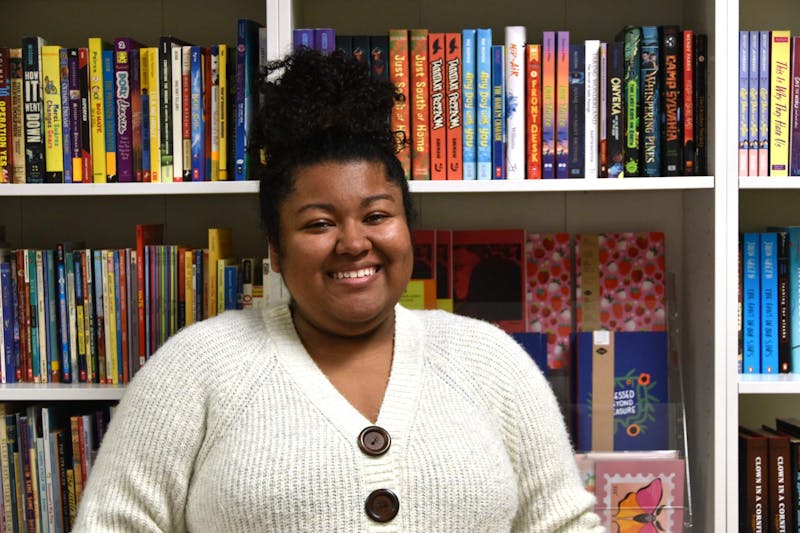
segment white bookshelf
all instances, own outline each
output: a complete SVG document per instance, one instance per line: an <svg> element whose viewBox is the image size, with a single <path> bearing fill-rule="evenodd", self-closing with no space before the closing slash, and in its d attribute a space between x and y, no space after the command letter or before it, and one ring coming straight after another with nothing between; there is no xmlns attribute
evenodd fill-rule
<svg viewBox="0 0 800 533"><path fill-rule="evenodd" d="M125 390L124 386L106 385L79 383L75 384L59 383L42 384L28 383L0 384L0 402L50 402L117 401L121 399Z"/></svg>

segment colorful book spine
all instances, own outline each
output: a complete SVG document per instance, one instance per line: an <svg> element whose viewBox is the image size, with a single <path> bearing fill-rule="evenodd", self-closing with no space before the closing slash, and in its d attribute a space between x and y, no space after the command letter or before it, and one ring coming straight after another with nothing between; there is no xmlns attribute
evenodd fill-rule
<svg viewBox="0 0 800 533"><path fill-rule="evenodd" d="M641 125L640 121L641 113L641 93L640 89L641 79L641 60L640 56L641 48L641 27L627 27L623 32L622 37L625 43L624 52L625 76L624 86L625 102L625 114L624 176L629 177L640 176L642 171L640 162L641 156L640 143Z"/></svg>
<svg viewBox="0 0 800 533"><path fill-rule="evenodd" d="M173 98L180 95L180 91L175 92L175 75L180 80L180 59L177 63L177 74L175 70L174 52L186 43L173 36L161 36L157 50L157 86L158 100L157 105L159 121L158 136L156 136L159 142L159 181L170 182L174 176L174 163L175 145L174 141L175 125L175 119L180 117L179 106L176 118ZM156 132L151 126L151 136Z"/></svg>
<svg viewBox="0 0 800 533"><path fill-rule="evenodd" d="M749 67L748 92L748 118L749 122L748 129L748 176L759 176L759 114L760 110L759 81L760 35L758 31L749 31L749 56L748 63Z"/></svg>
<svg viewBox="0 0 800 533"><path fill-rule="evenodd" d="M773 232L762 232L759 237L760 255L760 284L761 328L761 373L778 373L779 368L778 361L778 286L777 263L777 235Z"/></svg>
<svg viewBox="0 0 800 533"><path fill-rule="evenodd" d="M695 151L696 143L694 127L695 114L694 107L694 66L695 62L694 41L695 34L693 30L684 30L682 34L683 44L683 100L682 113L683 135L683 164L684 176L696 175Z"/></svg>
<svg viewBox="0 0 800 533"><path fill-rule="evenodd" d="M68 49L62 47L59 51L60 84L61 92L61 104L62 146L61 154L63 163L63 183L73 183L71 143L72 136L71 131L70 105L69 82L69 53Z"/></svg>
<svg viewBox="0 0 800 533"><path fill-rule="evenodd" d="M246 152L248 137L257 102L256 80L258 75L258 30L262 25L250 19L240 19L237 24L237 52L235 60L236 64L236 103L234 145L234 159L235 163L233 179L238 180L245 180L249 178L249 158ZM333 47L333 37L329 46Z"/></svg>
<svg viewBox="0 0 800 533"><path fill-rule="evenodd" d="M80 118L81 138L80 154L82 165L82 183L92 183L91 129L89 119L90 110L89 95L89 56L87 47L79 47L78 52L79 82L80 92Z"/></svg>
<svg viewBox="0 0 800 533"><path fill-rule="evenodd" d="M505 75L504 71L505 61L505 54L504 45L492 45L492 88L491 92L492 114L492 179L506 179L506 168L505 139L506 134L505 105Z"/></svg>
<svg viewBox="0 0 800 533"><path fill-rule="evenodd" d="M412 180L429 180L431 176L430 153L430 123L429 84L428 29L411 29L410 34L410 53L412 60L412 74L413 82L411 86L412 99L411 124L413 133L411 158Z"/></svg>
<svg viewBox="0 0 800 533"><path fill-rule="evenodd" d="M210 84L207 88L210 92L210 175L211 181L220 181L220 100L219 96L220 92L220 68L219 45L209 46L210 68Z"/></svg>
<svg viewBox="0 0 800 533"><path fill-rule="evenodd" d="M214 140L218 141L218 136L215 140L212 132L214 126L214 117L212 117L212 101L214 98L214 90L212 86L212 67L211 46L204 46L202 49L202 105L203 127L202 139L203 145L204 162L203 166L204 172L203 177L204 181L216 180L212 177L212 143Z"/></svg>
<svg viewBox="0 0 800 533"><path fill-rule="evenodd" d="M403 144L401 145L397 155L403 169L406 179L411 179L410 115L409 64L409 42L407 29L389 29L389 52L390 62L389 79L403 96L402 101L395 101L391 115L391 125L392 131L398 132L402 137Z"/></svg>
<svg viewBox="0 0 800 533"><path fill-rule="evenodd" d="M777 242L776 265L777 287L777 305L778 369L779 373L789 373L791 369L790 317L789 288L789 235L787 231L779 230L776 232Z"/></svg>
<svg viewBox="0 0 800 533"><path fill-rule="evenodd" d="M478 28L476 32L476 121L477 179L482 180L492 179L492 132L491 123L492 111L491 107L492 41L492 33L490 28Z"/></svg>
<svg viewBox="0 0 800 533"><path fill-rule="evenodd" d="M759 31L759 57L758 62L759 66L758 79L758 132L758 176L770 176L770 143L771 139L770 122L771 112L770 97L770 79L771 65L770 61L771 43L770 31Z"/></svg>
<svg viewBox="0 0 800 533"><path fill-rule="evenodd" d="M115 98L117 114L116 121L117 153L117 180L124 183L135 181L134 165L133 96L133 84L131 68L133 63L132 50L139 44L129 38L116 38L114 43L115 57L114 65L115 85Z"/></svg>
<svg viewBox="0 0 800 533"><path fill-rule="evenodd" d="M695 56L694 77L694 123L695 145L695 175L707 175L708 145L708 133L707 124L708 104L707 100L708 88L708 38L706 34L695 34L694 43Z"/></svg>
<svg viewBox="0 0 800 533"><path fill-rule="evenodd" d="M107 183L106 157L105 100L103 67L103 50L111 50L111 45L98 37L89 37L88 42L89 86L89 97L90 111L89 115L91 136L92 174L92 182L97 183Z"/></svg>
<svg viewBox="0 0 800 533"><path fill-rule="evenodd" d="M463 129L462 149L463 161L463 180L473 180L477 178L476 124L477 118L476 99L477 77L476 66L476 29L462 29L462 74L463 86L462 95Z"/></svg>
<svg viewBox="0 0 800 533"><path fill-rule="evenodd" d="M335 30L331 28L315 28L313 31L313 48L324 55L328 55L332 54L335 48Z"/></svg>
<svg viewBox="0 0 800 533"><path fill-rule="evenodd" d="M661 164L661 153L662 149L661 140L660 112L661 108L661 88L659 83L661 63L661 56L659 52L659 41L658 28L654 26L642 26L641 56L641 88L642 114L641 118L642 138L642 164L643 175L650 177L656 177L662 175Z"/></svg>
<svg viewBox="0 0 800 533"><path fill-rule="evenodd" d="M625 96L624 87L624 42L610 42L608 45L607 66L609 108L607 116L607 146L608 178L618 178L623 175L624 167L625 120L624 109ZM677 114L675 114L675 127L678 127Z"/></svg>
<svg viewBox="0 0 800 533"><path fill-rule="evenodd" d="M586 106L585 59L585 44L569 44L568 102L567 113L568 118L567 165L567 177L572 178L584 178L584 159L586 118L585 113Z"/></svg>
<svg viewBox="0 0 800 533"><path fill-rule="evenodd" d="M182 54L183 46L179 44L170 48L170 123L172 131L171 136L172 174L164 174L165 181L183 181L183 157L182 124L183 111L182 106L182 68L183 58ZM162 111L164 106L162 102ZM164 153L162 149L162 158Z"/></svg>
<svg viewBox="0 0 800 533"><path fill-rule="evenodd" d="M118 182L117 171L117 161L116 152L117 136L116 119L117 113L115 93L114 58L114 49L110 49L102 51L103 81L103 103L105 142L105 165L106 173L105 182L109 183Z"/></svg>
<svg viewBox="0 0 800 533"><path fill-rule="evenodd" d="M446 133L446 97L445 74L445 33L431 32L428 36L429 93L430 119L430 177L434 180L447 180Z"/></svg>
<svg viewBox="0 0 800 533"><path fill-rule="evenodd" d="M506 26L505 31L505 93L506 137L505 141L506 149L506 179L525 179L526 173L525 157L526 153L525 133L526 127L525 112L525 72L526 58L525 54L526 30L525 26Z"/></svg>
<svg viewBox="0 0 800 533"><path fill-rule="evenodd" d="M0 184L12 182L13 165L12 160L12 133L11 120L12 115L11 92L10 52L8 48L0 47Z"/></svg>
<svg viewBox="0 0 800 533"><path fill-rule="evenodd" d="M180 181L192 181L191 160L191 46L182 46L181 81L181 108L182 112L181 129L181 137L183 164L182 162L183 175ZM232 102L234 109L233 113L235 118L237 102ZM234 76L238 76L238 67L234 66ZM237 54L236 58L238 58L238 49Z"/></svg>
<svg viewBox="0 0 800 533"><path fill-rule="evenodd" d="M313 49L314 47L314 30L311 28L294 28L292 35L293 49L297 50L302 47Z"/></svg>
<svg viewBox="0 0 800 533"><path fill-rule="evenodd" d="M446 146L447 180L463 180L463 158L462 145L463 129L462 122L463 118L461 101L462 87L461 71L462 67L462 35L458 32L445 34L445 58L446 64L445 75L446 97Z"/></svg>
<svg viewBox="0 0 800 533"><path fill-rule="evenodd" d="M202 103L203 97L203 61L202 46L192 46L190 54L191 68L191 162L192 182L205 181L204 126L204 116ZM246 157L242 151L242 161Z"/></svg>
<svg viewBox="0 0 800 533"><path fill-rule="evenodd" d="M150 124L148 137L143 135L143 144L149 144L149 156L150 182L161 182L168 181L163 173L164 161L162 155L163 135L162 130L164 126L161 116L162 105L161 100L164 92L160 85L160 68L162 64L159 60L159 50L155 47L148 47L149 53L146 58L147 64L147 83L150 89L147 101L148 105L143 110L143 116L147 114Z"/></svg>
<svg viewBox="0 0 800 533"><path fill-rule="evenodd" d="M790 32L786 30L773 30L771 34L771 49L770 53L771 65L770 75L769 134L769 176L788 176L789 150L789 111L790 105L789 94L791 72L790 68L791 54Z"/></svg>
<svg viewBox="0 0 800 533"><path fill-rule="evenodd" d="M230 137L228 133L229 123L228 113L229 103L228 72L228 46L221 43L218 47L218 69L219 85L218 89L219 95L219 111L218 127L219 129L219 161L218 180L225 181L229 179L228 165L228 146Z"/></svg>
<svg viewBox="0 0 800 533"><path fill-rule="evenodd" d="M661 70L664 101L663 167L666 176L676 176L682 174L681 141L681 126L682 86L680 82L681 72L680 66L681 60L681 48L679 36L679 28L675 26L662 26L661 31L661 38L663 61Z"/></svg>
<svg viewBox="0 0 800 533"><path fill-rule="evenodd" d="M157 54L156 48L144 47L139 50L140 80L140 104L143 111L141 117L141 125L140 129L142 138L140 141L142 150L141 157L141 180L145 182L152 182L151 169L152 165L150 140L151 136L151 127L155 125L152 117L150 113L150 102L153 91L150 84L150 58L154 50Z"/></svg>
<svg viewBox="0 0 800 533"><path fill-rule="evenodd" d="M45 168L45 183L63 183L63 160L64 146L62 120L63 114L61 110L62 101L61 94L61 82L60 53L61 47L54 45L44 45L41 52L42 56L42 99L44 126Z"/></svg>
<svg viewBox="0 0 800 533"><path fill-rule="evenodd" d="M2 363L3 367L2 378L2 383L13 383L12 375L9 371L11 367L8 363L15 358L15 354L13 338L13 325L14 321L12 305L12 289L11 266L10 262L0 263L0 356L2 356Z"/></svg>
<svg viewBox="0 0 800 533"><path fill-rule="evenodd" d="M749 130L749 56L750 52L749 43L749 31L743 30L739 32L739 105L738 122L739 126L738 143L738 172L740 176L748 176Z"/></svg>
<svg viewBox="0 0 800 533"><path fill-rule="evenodd" d="M364 63L369 66L371 61L369 36L364 34L360 34L352 36L351 53L353 57L356 61Z"/></svg>
<svg viewBox="0 0 800 533"><path fill-rule="evenodd" d="M24 107L22 65L22 48L9 48L10 87L11 101L10 125L12 154L11 158L12 170L10 178L12 183L26 183L25 168L24 119Z"/></svg>
<svg viewBox="0 0 800 533"><path fill-rule="evenodd" d="M526 156L527 166L526 170L528 179L542 179L542 165L541 104L542 100L541 91L542 82L541 59L542 48L540 44L527 44L526 49L526 122Z"/></svg>
<svg viewBox="0 0 800 533"><path fill-rule="evenodd" d="M569 127L570 123L569 108L570 39L568 31L558 31L556 35L557 42L556 47L556 95L555 99L556 109L556 178L567 178L569 174Z"/></svg>
<svg viewBox="0 0 800 533"><path fill-rule="evenodd" d="M760 283L761 279L760 272L760 246L758 233L744 233L742 239L743 271L743 296L743 365L744 373L761 373L761 324Z"/></svg>
<svg viewBox="0 0 800 533"><path fill-rule="evenodd" d="M790 140L791 144L790 148L789 165L790 163L789 175L794 176L800 176L800 36L793 36L791 48L792 55L791 64L791 79L790 83L791 91L790 100L792 104L790 111Z"/></svg>
<svg viewBox="0 0 800 533"><path fill-rule="evenodd" d="M604 42L600 42L599 55L599 68L598 105L599 109L598 126L598 178L608 178L607 141L608 143L607 117L609 110L607 58L608 58L608 43Z"/></svg>
<svg viewBox="0 0 800 533"><path fill-rule="evenodd" d="M599 162L599 149L600 143L599 124L601 124L599 95L600 81L600 40L586 40L584 44L585 52L585 82L584 139L584 146L582 150L584 157L584 179L597 179L600 173Z"/></svg>
<svg viewBox="0 0 800 533"><path fill-rule="evenodd" d="M23 37L22 42L22 68L24 84L23 96L24 104L24 118L25 174L27 183L43 183L45 179L45 158L44 127L42 103L42 88L41 81L42 59L41 52L45 42L43 37Z"/></svg>
<svg viewBox="0 0 800 533"><path fill-rule="evenodd" d="M389 48L388 35L383 34L381 35L373 35L369 36L370 48L370 69L373 77L384 81L388 81L388 66Z"/></svg>

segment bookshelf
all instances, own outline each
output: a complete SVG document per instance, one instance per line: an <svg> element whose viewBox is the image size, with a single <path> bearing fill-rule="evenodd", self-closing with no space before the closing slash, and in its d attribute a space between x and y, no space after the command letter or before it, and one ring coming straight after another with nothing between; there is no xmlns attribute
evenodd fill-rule
<svg viewBox="0 0 800 533"><path fill-rule="evenodd" d="M683 326L680 350L684 368L695 531L727 531L734 527L737 517L735 425L738 406L735 367L735 300L735 252L739 191L731 177L735 129L727 121L735 115L736 15L729 6L716 10L714 1L677 2L664 0L636 4L623 0L529 3L518 0L474 1L356 2L352 0L235 0L223 3L200 0L121 2L90 0L80 3L87 16L74 14L75 4L44 0L22 4L0 20L0 34L9 44L28 34L38 34L65 46L81 46L91 34L109 39L126 34L146 43L155 43L160 35L172 34L190 41L234 43L236 17L248 17L268 23L268 50L272 57L287 49L293 26L327 26L343 33L384 33L390 27L426 27L437 32L468 27L492 27L496 40L506 25L526 25L530 40L540 40L542 30L568 29L574 41L592 38L611 40L623 24L678 24L709 35L709 176L586 181L576 180L453 183L411 182L411 188L421 216L420 226L461 229L521 227L541 232L662 231L666 234L667 271L674 272ZM8 241L17 246L49 247L62 240L86 240L90 247L133 246L135 223L165 223L165 242L180 242L192 247L204 245L207 226L233 227L235 256L262 256L265 242L258 228L256 184L251 183L0 186L0 224L6 225ZM0 388L0 401L65 401L117 399L122 392L118 387L40 386Z"/></svg>

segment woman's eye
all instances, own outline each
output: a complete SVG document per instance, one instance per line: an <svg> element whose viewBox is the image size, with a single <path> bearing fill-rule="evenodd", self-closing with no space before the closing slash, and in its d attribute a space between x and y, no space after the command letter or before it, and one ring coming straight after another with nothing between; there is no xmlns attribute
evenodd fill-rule
<svg viewBox="0 0 800 533"><path fill-rule="evenodd" d="M366 222L371 223L376 223L388 218L388 215L384 213L373 213L368 215L365 219Z"/></svg>

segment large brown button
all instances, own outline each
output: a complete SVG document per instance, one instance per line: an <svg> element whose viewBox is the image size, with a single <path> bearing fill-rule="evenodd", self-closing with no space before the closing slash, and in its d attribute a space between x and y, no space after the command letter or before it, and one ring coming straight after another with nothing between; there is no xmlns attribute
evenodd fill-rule
<svg viewBox="0 0 800 533"><path fill-rule="evenodd" d="M391 491L387 489L378 489L369 494L365 503L365 510L369 518L377 522L389 522L396 516L399 510L399 501L396 495Z"/></svg>
<svg viewBox="0 0 800 533"><path fill-rule="evenodd" d="M358 437L358 444L360 448L366 455L377 456L384 454L389 449L391 442L390 436L386 430L377 426L368 426L362 430Z"/></svg>

